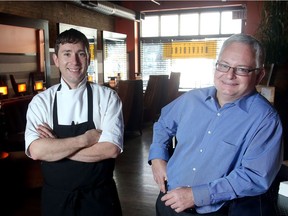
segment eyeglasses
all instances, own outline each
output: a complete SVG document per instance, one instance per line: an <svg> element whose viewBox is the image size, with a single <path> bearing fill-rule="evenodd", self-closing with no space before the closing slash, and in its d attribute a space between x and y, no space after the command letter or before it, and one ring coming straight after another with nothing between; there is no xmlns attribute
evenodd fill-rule
<svg viewBox="0 0 288 216"><path fill-rule="evenodd" d="M257 70L259 70L262 68L257 68L251 69L240 67L232 67L228 65L220 63L217 62L215 65L217 71L223 72L226 73L232 68L234 73L237 75L242 76L248 76L249 73Z"/></svg>

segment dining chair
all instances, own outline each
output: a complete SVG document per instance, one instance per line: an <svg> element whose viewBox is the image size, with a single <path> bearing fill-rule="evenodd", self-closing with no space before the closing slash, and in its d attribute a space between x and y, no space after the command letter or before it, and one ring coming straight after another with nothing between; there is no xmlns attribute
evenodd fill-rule
<svg viewBox="0 0 288 216"><path fill-rule="evenodd" d="M179 72L171 72L170 75L168 85L168 95L166 103L167 103L167 104L171 102L179 96L179 91L180 79L181 73Z"/></svg>
<svg viewBox="0 0 288 216"><path fill-rule="evenodd" d="M122 108L124 121L125 131L126 133L129 132L139 131L140 135L142 135L142 131L143 111L143 81L141 80L119 80L118 85L117 92L122 102Z"/></svg>
<svg viewBox="0 0 288 216"><path fill-rule="evenodd" d="M143 100L144 108L144 114L143 118L144 122L151 122L149 121L155 122L158 118L160 114L162 108L166 103L168 95L168 79L169 75L150 75L144 95L144 102Z"/></svg>

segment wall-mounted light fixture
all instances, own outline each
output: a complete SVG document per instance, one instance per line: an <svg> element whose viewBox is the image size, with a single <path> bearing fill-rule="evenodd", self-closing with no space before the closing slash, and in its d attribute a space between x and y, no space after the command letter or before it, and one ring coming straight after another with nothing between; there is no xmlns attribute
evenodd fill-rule
<svg viewBox="0 0 288 216"><path fill-rule="evenodd" d="M18 83L17 85L18 93L25 93L27 91L27 87L26 83Z"/></svg>
<svg viewBox="0 0 288 216"><path fill-rule="evenodd" d="M99 1L81 0L71 0L73 1L68 1L82 7L83 8L89 9L106 15L112 15L128 19L133 20L140 21L140 19L144 19L144 14L140 12L136 12L127 8L120 6L109 1Z"/></svg>
<svg viewBox="0 0 288 216"><path fill-rule="evenodd" d="M34 91L42 91L44 86L43 83L43 81L41 80L37 80L39 81L35 81L34 86Z"/></svg>
<svg viewBox="0 0 288 216"><path fill-rule="evenodd" d="M4 95L8 95L8 86L0 86L0 94L4 96Z"/></svg>
<svg viewBox="0 0 288 216"><path fill-rule="evenodd" d="M89 74L87 75L87 79L89 82L93 82L94 80L93 79L93 75Z"/></svg>

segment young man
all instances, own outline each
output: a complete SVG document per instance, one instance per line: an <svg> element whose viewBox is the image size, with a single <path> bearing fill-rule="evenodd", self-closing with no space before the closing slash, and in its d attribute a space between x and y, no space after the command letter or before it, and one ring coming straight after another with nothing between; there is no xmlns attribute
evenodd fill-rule
<svg viewBox="0 0 288 216"><path fill-rule="evenodd" d="M42 195L42 211L44 216L63 216L68 215L91 216L97 215L106 216L121 215L121 209L117 191L113 178L114 160L123 150L123 130L122 104L116 93L108 88L87 82L86 72L90 62L89 43L85 35L73 28L62 33L57 37L53 59L61 74L61 82L36 95L29 105L27 113L27 122L25 134L26 148L26 154L34 160L41 160L44 180Z"/></svg>
<svg viewBox="0 0 288 216"><path fill-rule="evenodd" d="M278 114L268 101L256 91L255 86L260 82L264 75L264 52L260 43L253 37L241 33L230 37L224 43L215 67L214 82L215 86L191 91L183 95L162 109L160 118L154 125L153 141L150 150L149 161L152 165L153 176L161 191L156 204L157 216L184 215L243 215L247 216L266 215L274 215L264 207L273 207L273 204L265 205L262 200L262 196L269 188L281 166L282 158L282 150L281 146L282 128ZM171 159L168 151L171 137L177 138L177 144Z"/></svg>

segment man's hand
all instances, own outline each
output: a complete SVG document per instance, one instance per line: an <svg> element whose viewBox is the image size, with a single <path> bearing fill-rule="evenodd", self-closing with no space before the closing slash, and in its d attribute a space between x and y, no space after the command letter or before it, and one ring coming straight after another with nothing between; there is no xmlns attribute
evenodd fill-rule
<svg viewBox="0 0 288 216"><path fill-rule="evenodd" d="M170 206L173 209L178 213L183 211L186 209L194 207L194 198L192 190L190 187L180 187L182 188L177 188L173 190L166 192L168 193L161 198L161 200L166 203L165 204L166 206Z"/></svg>
<svg viewBox="0 0 288 216"><path fill-rule="evenodd" d="M102 133L102 131L98 129L92 129L87 131L86 131L83 135L86 142L86 146L84 147L89 147L97 143L98 143L99 140Z"/></svg>
<svg viewBox="0 0 288 216"><path fill-rule="evenodd" d="M42 124L44 125L38 125L37 131L39 134L40 138L57 138L53 131L47 123Z"/></svg>
<svg viewBox="0 0 288 216"><path fill-rule="evenodd" d="M152 170L155 182L156 182L161 192L166 193L165 182L166 180L167 182L167 175L166 170L167 162L161 159L155 159L151 161L152 165Z"/></svg>

